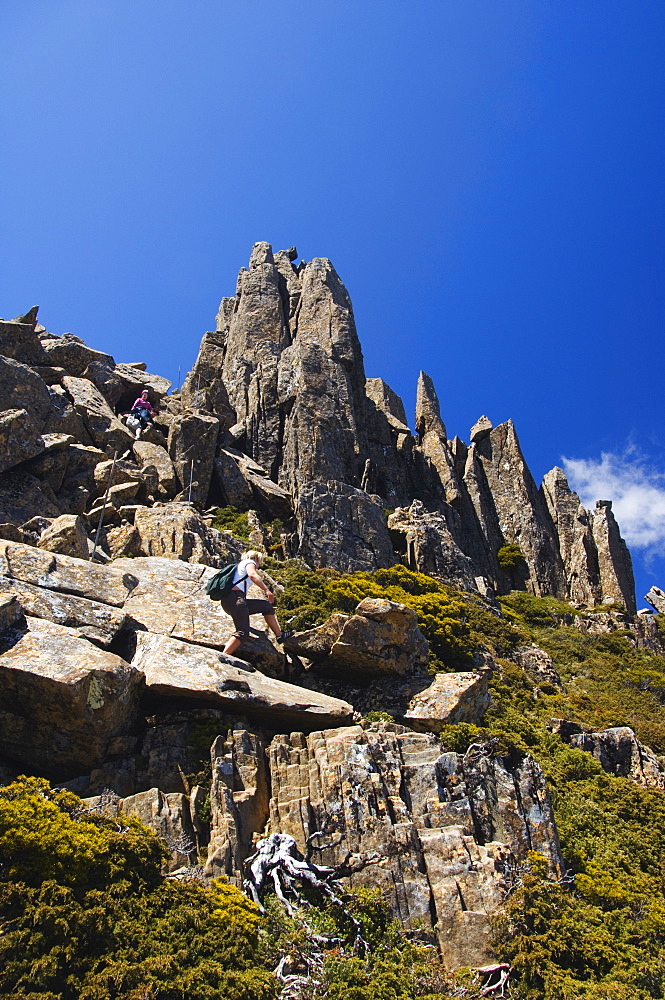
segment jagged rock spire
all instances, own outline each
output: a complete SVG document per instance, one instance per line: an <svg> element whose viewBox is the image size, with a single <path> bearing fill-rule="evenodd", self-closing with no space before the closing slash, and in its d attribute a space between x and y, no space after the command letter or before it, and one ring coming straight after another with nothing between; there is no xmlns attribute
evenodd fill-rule
<svg viewBox="0 0 665 1000"><path fill-rule="evenodd" d="M431 376L420 370L417 386L415 423L416 431L422 439L428 432L434 431L443 442L447 440L446 428L441 418L439 401Z"/></svg>

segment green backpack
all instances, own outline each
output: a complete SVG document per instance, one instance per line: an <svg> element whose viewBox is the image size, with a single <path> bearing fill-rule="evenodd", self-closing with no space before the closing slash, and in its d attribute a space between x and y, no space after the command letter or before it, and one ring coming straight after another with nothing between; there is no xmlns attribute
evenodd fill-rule
<svg viewBox="0 0 665 1000"><path fill-rule="evenodd" d="M229 594L233 586L233 580L238 564L234 563L225 566L216 572L208 581L206 585L206 592L212 601L219 601L225 596ZM241 582L248 577L245 573L237 582Z"/></svg>

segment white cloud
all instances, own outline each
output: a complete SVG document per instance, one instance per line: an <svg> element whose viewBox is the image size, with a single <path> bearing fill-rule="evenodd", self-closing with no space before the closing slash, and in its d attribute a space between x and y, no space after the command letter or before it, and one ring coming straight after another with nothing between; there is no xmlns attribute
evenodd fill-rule
<svg viewBox="0 0 665 1000"><path fill-rule="evenodd" d="M644 550L647 555L665 555L665 474L654 469L636 449L631 447L623 454L603 452L600 459L561 459L571 488L578 493L584 506L593 510L598 499L612 500L612 509L620 526L621 533L631 548Z"/></svg>

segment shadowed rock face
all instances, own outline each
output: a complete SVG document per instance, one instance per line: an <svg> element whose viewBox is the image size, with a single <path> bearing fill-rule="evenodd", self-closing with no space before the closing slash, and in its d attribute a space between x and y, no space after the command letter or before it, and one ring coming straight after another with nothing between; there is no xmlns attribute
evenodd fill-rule
<svg viewBox="0 0 665 1000"><path fill-rule="evenodd" d="M96 765L104 756L113 738L130 732L138 718L140 689L144 682L140 672L113 653L97 648L75 629L70 629L43 619L27 618L27 629L5 634L0 664L0 755L13 762L55 777L67 777Z"/></svg>
<svg viewBox="0 0 665 1000"><path fill-rule="evenodd" d="M528 572L523 584L536 595L550 594L563 597L567 596L563 568L555 531L547 508L541 497L525 462L512 421L508 421L478 437L469 450L465 479L491 552L495 553L506 543L518 544L526 561Z"/></svg>

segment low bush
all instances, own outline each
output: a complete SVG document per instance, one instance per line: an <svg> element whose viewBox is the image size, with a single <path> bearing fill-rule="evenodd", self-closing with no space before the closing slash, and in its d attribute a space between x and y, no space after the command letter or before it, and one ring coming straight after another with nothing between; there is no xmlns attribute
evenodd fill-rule
<svg viewBox="0 0 665 1000"><path fill-rule="evenodd" d="M218 881L208 885L162 879L159 868L166 852L156 837L135 819L124 817L119 822L87 811L72 793L52 791L46 782L36 779L21 779L0 790L0 995L22 1000L189 1000L275 1000L278 982L264 966L259 946L260 915L256 906L234 887Z"/></svg>

